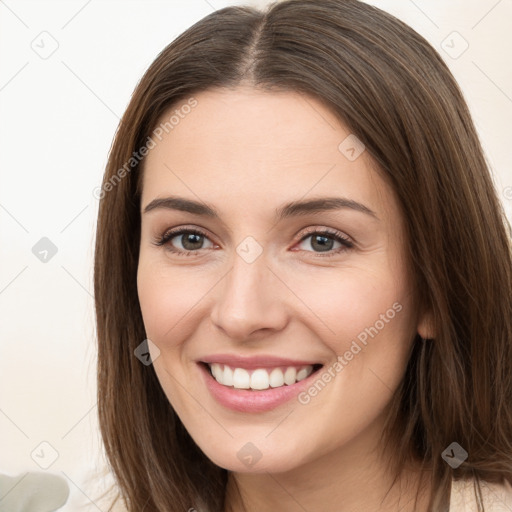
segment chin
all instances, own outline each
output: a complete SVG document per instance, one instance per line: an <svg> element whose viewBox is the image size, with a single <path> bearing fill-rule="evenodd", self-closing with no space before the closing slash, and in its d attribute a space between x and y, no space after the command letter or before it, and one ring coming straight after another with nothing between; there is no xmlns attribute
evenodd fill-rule
<svg viewBox="0 0 512 512"><path fill-rule="evenodd" d="M304 463L304 459L297 459L297 449L294 447L289 450L282 450L278 451L270 446L266 449L258 450L256 443L246 442L232 442L232 449L228 448L221 452L214 450L202 451L216 465L229 471L240 473L281 473L290 471L298 467ZM265 454L267 450L271 453Z"/></svg>

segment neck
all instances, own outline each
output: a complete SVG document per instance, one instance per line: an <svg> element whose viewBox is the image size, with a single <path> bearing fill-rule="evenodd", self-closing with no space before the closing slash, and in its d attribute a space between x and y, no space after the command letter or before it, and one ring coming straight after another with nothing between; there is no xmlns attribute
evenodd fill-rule
<svg viewBox="0 0 512 512"><path fill-rule="evenodd" d="M335 510L339 512L352 512L356 510L378 510L382 512L427 512L431 481L427 472L421 473L418 465L406 469L396 479L383 460L391 460L379 455L377 449L370 451L361 451L359 443L354 441L348 446L331 452L292 470L280 473L229 473L224 512L259 512L263 510L278 510L282 512L310 511L325 512ZM415 503L418 489L417 503Z"/></svg>

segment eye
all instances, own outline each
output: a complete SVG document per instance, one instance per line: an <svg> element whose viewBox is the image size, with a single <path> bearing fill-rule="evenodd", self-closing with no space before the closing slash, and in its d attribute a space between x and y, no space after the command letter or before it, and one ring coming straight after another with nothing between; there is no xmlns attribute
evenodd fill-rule
<svg viewBox="0 0 512 512"><path fill-rule="evenodd" d="M322 257L330 257L353 248L354 244L345 236L337 230L323 229L325 230L315 230L309 231L306 235L302 237L300 244L308 245L315 250L309 252L317 252L316 249L321 253L326 253L324 254L317 254ZM332 250L335 243L340 245L336 250ZM312 239L306 244L305 244L306 240L310 238Z"/></svg>
<svg viewBox="0 0 512 512"><path fill-rule="evenodd" d="M205 248L210 248L214 245L207 237L205 233L199 230L190 228L178 228L178 229L165 232L154 244L158 246L167 246L168 250L180 256L188 256ZM208 247L202 247L205 240L209 241L211 245ZM182 246L176 247L173 243L173 239L177 239L177 243Z"/></svg>
<svg viewBox="0 0 512 512"><path fill-rule="evenodd" d="M214 245L203 231L193 228L178 228L176 229L167 231L153 243L158 246L166 246L167 250L179 256L191 256L203 249L212 248ZM300 240L299 244L307 245L306 240L310 239L309 246L314 249L311 251L300 246L303 251L316 253L319 257L330 257L353 248L354 244L345 236L340 232L336 230L325 229L321 230L315 229L310 229ZM208 241L210 245L205 248L204 241ZM336 243L340 246L337 248L332 249Z"/></svg>

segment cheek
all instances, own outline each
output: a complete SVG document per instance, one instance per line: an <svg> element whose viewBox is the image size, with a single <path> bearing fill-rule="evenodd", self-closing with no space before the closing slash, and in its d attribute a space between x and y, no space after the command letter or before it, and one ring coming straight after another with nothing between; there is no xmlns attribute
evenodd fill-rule
<svg viewBox="0 0 512 512"><path fill-rule="evenodd" d="M407 325L405 311L407 304L405 300L408 291L404 282L386 267L379 271L358 267L348 267L341 269L324 270L315 274L297 273L293 276L293 291L310 312L310 328L321 335L323 341L338 355L349 349L351 341L359 338L362 341L369 336L368 330L375 334L374 326L383 335L399 335ZM287 279L292 279L291 274Z"/></svg>
<svg viewBox="0 0 512 512"><path fill-rule="evenodd" d="M305 278L298 291L312 307L317 318L313 321L323 344L329 347L333 355L332 361L305 392L299 396L299 403L304 406L302 413L316 418L316 423L322 426L322 449L329 450L350 441L374 421L383 411L403 377L414 332L409 291L403 282L387 270L380 273L363 271L359 269L344 270L337 279L319 278L313 288Z"/></svg>
<svg viewBox="0 0 512 512"><path fill-rule="evenodd" d="M356 430L366 421L371 421L387 403L403 376L409 355L410 343L414 336L413 313L406 281L400 273L391 272L385 264L380 271L352 267L327 275L318 274L317 279L301 276L294 291L311 307L312 313L309 327L332 352L332 361L323 371L326 384L317 383L301 397L301 403L310 405L317 412L317 407L324 405L325 397L329 396L343 407L325 410L326 425L345 425ZM351 423L343 416L346 409L359 411L360 417ZM329 391L321 392L326 387Z"/></svg>
<svg viewBox="0 0 512 512"><path fill-rule="evenodd" d="M165 340L166 345L172 345L173 332L181 332L190 323L188 319L194 315L194 308L198 306L213 284L205 274L203 279L196 269L180 270L167 267L160 262L141 259L138 267L137 280L138 296L147 336L151 339L162 342Z"/></svg>

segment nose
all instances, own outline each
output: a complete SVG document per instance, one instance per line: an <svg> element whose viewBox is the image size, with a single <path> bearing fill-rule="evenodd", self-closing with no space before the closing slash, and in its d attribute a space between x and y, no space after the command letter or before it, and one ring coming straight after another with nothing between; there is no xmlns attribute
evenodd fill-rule
<svg viewBox="0 0 512 512"><path fill-rule="evenodd" d="M286 292L290 292L269 266L263 252L255 261L249 263L235 253L233 266L217 286L216 291L215 301L211 311L211 319L214 326L222 331L225 335L234 340L241 341L252 339L259 334L266 334L283 329L287 325L288 317L286 302Z"/></svg>

